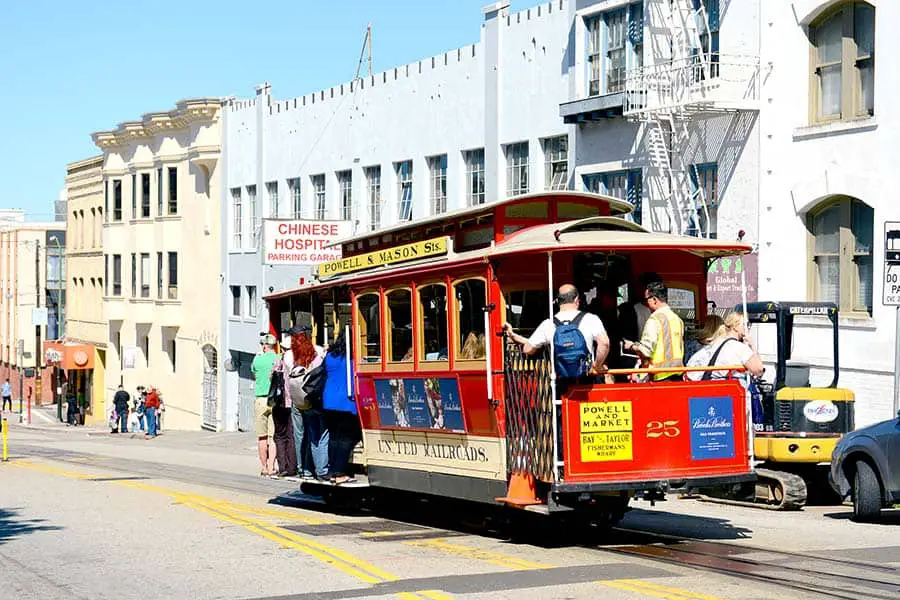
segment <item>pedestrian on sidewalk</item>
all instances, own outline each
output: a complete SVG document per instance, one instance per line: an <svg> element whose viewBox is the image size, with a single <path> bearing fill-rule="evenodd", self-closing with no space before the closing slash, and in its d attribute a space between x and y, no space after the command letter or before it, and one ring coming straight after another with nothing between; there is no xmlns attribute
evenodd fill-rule
<svg viewBox="0 0 900 600"><path fill-rule="evenodd" d="M0 396L2 396L2 410L6 410L7 402L9 405L9 411L11 412L13 407L12 402L12 390L8 377L2 385L2 389L0 389Z"/></svg>
<svg viewBox="0 0 900 600"><path fill-rule="evenodd" d="M114 404L117 417L118 426L112 433L127 433L128 412L129 408L130 396L120 383L114 396Z"/></svg>
<svg viewBox="0 0 900 600"><path fill-rule="evenodd" d="M268 402L268 398L271 385L271 376L277 356L275 352L276 340L273 334L265 334L261 340L262 352L255 356L250 367L255 379L255 429L258 441L258 451L261 467L260 476L271 476L275 474L276 449L274 442L274 423L271 416L272 412Z"/></svg>
<svg viewBox="0 0 900 600"><path fill-rule="evenodd" d="M155 438L157 434L156 423L156 412L160 404L159 396L156 390L153 386L149 386L145 403L145 415L147 423L147 432L145 436L145 439Z"/></svg>
<svg viewBox="0 0 900 600"><path fill-rule="evenodd" d="M324 414L330 436L329 451L329 470L331 482L337 485L356 482L350 473L349 465L353 450L361 438L361 429L355 400L352 393L352 384L348 388L348 369L350 370L349 381L353 382L352 364L346 352L347 334L348 326L345 326L328 350L324 360L325 368L327 373L323 398Z"/></svg>

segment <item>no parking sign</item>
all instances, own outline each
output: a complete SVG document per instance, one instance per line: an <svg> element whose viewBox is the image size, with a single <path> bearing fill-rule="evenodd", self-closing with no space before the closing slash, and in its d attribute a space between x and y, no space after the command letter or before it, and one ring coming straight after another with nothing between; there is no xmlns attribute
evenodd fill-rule
<svg viewBox="0 0 900 600"><path fill-rule="evenodd" d="M885 250L883 293L883 304L889 306L900 306L900 222L885 222L885 236L884 240Z"/></svg>

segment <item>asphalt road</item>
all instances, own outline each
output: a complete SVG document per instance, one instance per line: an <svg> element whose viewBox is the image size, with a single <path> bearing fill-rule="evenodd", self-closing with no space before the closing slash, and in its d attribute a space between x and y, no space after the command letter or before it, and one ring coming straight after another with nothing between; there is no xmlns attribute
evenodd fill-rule
<svg viewBox="0 0 900 600"><path fill-rule="evenodd" d="M820 595L784 587L763 577L748 579L621 553L616 540L582 545L542 539L541 534L517 536L467 523L479 518L463 508L456 512L417 503L404 504L388 514L332 509L292 492L297 484L252 477L253 455L248 439L209 434L172 435L151 441L59 431L12 429L12 460L0 466L0 599L110 598L114 599L205 598L324 600L342 598L424 598L611 599L730 600L815 598ZM788 515L675 500L634 510L625 520L626 527L699 537L737 546L745 544L781 550L841 552L859 559L881 561L888 595L900 561L895 522L861 526L843 519L841 507Z"/></svg>

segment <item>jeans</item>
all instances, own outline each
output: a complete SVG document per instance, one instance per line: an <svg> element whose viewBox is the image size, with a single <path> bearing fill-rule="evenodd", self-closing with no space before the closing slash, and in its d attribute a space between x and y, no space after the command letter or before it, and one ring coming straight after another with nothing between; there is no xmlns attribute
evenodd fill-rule
<svg viewBox="0 0 900 600"><path fill-rule="evenodd" d="M358 416L349 412L337 411L326 411L325 415L330 434L330 472L333 477L347 475L347 468L354 448L360 439L361 430Z"/></svg>
<svg viewBox="0 0 900 600"><path fill-rule="evenodd" d="M147 422L147 435L154 437L157 435L156 422L156 407L145 407L145 415Z"/></svg>
<svg viewBox="0 0 900 600"><path fill-rule="evenodd" d="M304 443L308 438L308 443L316 476L321 479L327 477L329 472L329 431L325 423L324 415L321 411L312 409L302 412Z"/></svg>
<svg viewBox="0 0 900 600"><path fill-rule="evenodd" d="M143 412L139 414L139 418L138 416L139 422L140 430L143 431L147 430L146 429L145 424L145 417Z"/></svg>
<svg viewBox="0 0 900 600"><path fill-rule="evenodd" d="M13 409L12 399L11 396L3 396L2 401L2 409L5 410L8 403L9 407L9 410L12 411Z"/></svg>
<svg viewBox="0 0 900 600"><path fill-rule="evenodd" d="M127 433L128 430L127 425L128 412L127 409L121 410L117 409L119 425L119 431L122 433Z"/></svg>
<svg viewBox="0 0 900 600"><path fill-rule="evenodd" d="M312 476L311 463L311 456L309 450L308 437L304 436L304 426L302 412L291 406L291 412L292 426L296 456L297 471L300 476Z"/></svg>

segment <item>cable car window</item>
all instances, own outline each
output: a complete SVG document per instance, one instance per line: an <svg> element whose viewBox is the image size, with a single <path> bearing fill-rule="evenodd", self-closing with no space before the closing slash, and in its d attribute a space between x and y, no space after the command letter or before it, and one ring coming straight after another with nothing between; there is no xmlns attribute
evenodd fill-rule
<svg viewBox="0 0 900 600"><path fill-rule="evenodd" d="M381 300L379 293L367 293L357 297L358 323L358 333L359 337L358 354L360 363L379 363L381 358L380 312Z"/></svg>
<svg viewBox="0 0 900 600"><path fill-rule="evenodd" d="M506 320L518 334L529 336L543 320L549 317L549 308L547 290L524 290L507 292L505 296L506 304Z"/></svg>
<svg viewBox="0 0 900 600"><path fill-rule="evenodd" d="M484 281L479 279L470 279L458 282L454 285L457 315L456 328L456 350L458 359L467 360L477 360L485 358L484 318L484 309L486 305L486 285Z"/></svg>
<svg viewBox="0 0 900 600"><path fill-rule="evenodd" d="M313 327L313 317L311 301L311 294L307 293L297 296L291 297L291 304L293 315L293 325Z"/></svg>
<svg viewBox="0 0 900 600"><path fill-rule="evenodd" d="M600 215L600 209L596 206L566 202L560 202L557 209L558 213L558 218L563 219L578 219Z"/></svg>
<svg viewBox="0 0 900 600"><path fill-rule="evenodd" d="M433 284L418 288L421 311L420 329L422 342L422 361L444 361L448 359L447 302L447 294L446 287L442 284Z"/></svg>
<svg viewBox="0 0 900 600"><path fill-rule="evenodd" d="M673 287L669 287L668 292L668 303L674 312L684 321L686 325L697 322L696 305L696 292L692 289Z"/></svg>
<svg viewBox="0 0 900 600"><path fill-rule="evenodd" d="M392 290L387 295L388 320L390 331L388 355L390 362L412 362L413 358L412 331L412 313L411 292L407 289Z"/></svg>
<svg viewBox="0 0 900 600"><path fill-rule="evenodd" d="M515 204L506 207L505 212L507 218L543 218L545 219L549 217L548 203L544 200L539 202L535 202Z"/></svg>

